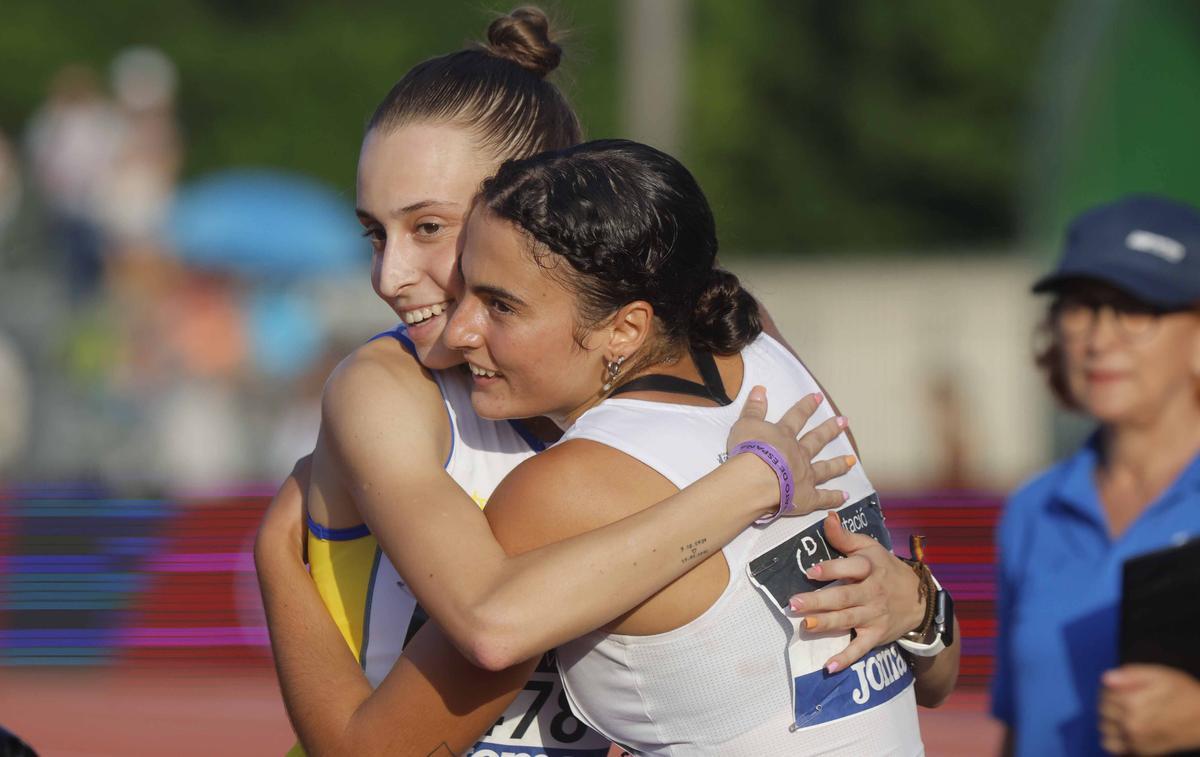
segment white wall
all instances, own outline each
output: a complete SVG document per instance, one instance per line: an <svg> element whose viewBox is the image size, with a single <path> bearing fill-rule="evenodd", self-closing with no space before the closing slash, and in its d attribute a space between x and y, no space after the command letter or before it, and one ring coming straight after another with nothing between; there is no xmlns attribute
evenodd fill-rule
<svg viewBox="0 0 1200 757"><path fill-rule="evenodd" d="M1022 257L1021 256L860 260L851 263L731 260L731 266L768 308L785 335L850 420L860 451L877 486L895 491L937 485L946 460L946 425L961 430L966 471L971 485L993 488L1008 488L1049 461L1051 446L1051 400L1032 364L1032 336L1042 305L1028 290L1039 269ZM932 387L941 375L948 378L959 394L961 412L939 411Z"/></svg>

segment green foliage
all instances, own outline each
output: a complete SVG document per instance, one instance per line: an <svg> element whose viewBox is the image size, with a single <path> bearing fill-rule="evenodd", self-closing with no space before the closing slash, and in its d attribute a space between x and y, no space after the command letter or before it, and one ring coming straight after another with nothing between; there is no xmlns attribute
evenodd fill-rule
<svg viewBox="0 0 1200 757"><path fill-rule="evenodd" d="M1072 60L1056 60L1049 75L1070 96L1048 97L1041 120L1046 132L1037 136L1044 158L1033 166L1026 218L1028 236L1048 251L1056 250L1070 220L1082 210L1130 192L1157 192L1200 206L1200 150L1195 149L1200 123L1200 4L1177 0L1149 3L1129 1L1117 4L1094 47L1101 51L1083 66L1072 69ZM1063 24L1068 30L1080 25L1080 20L1072 17Z"/></svg>
<svg viewBox="0 0 1200 757"><path fill-rule="evenodd" d="M316 175L352 195L358 149L365 121L394 82L414 63L481 39L493 14L509 10L509 5L450 2L437 4L371 0L343 3L279 0L170 0L121 0L92 4L27 0L6 0L0 34L0 129L17 134L43 97L53 74L65 64L82 61L104 74L113 56L127 45L156 45L174 59L180 74L180 111L188 145L186 171L189 176L232 165L277 166ZM565 69L557 75L569 93L592 95L586 100L574 97L586 122L614 132L614 87L606 79L615 65L615 6L578 2L561 7L554 17L572 29Z"/></svg>
<svg viewBox="0 0 1200 757"><path fill-rule="evenodd" d="M825 250L841 247L891 248L989 242L1011 238L1015 225L1016 188L1028 90L1044 34L1051 23L1055 5L1041 0L1011 0L1005 3L966 3L955 0L907 0L903 3L800 0L697 0L694 20L691 112L688 157L716 202L726 249Z"/></svg>
<svg viewBox="0 0 1200 757"><path fill-rule="evenodd" d="M1029 85L1056 4L1038 0L985 3L951 0L860 1L852 0L691 0L684 157L711 195L726 250L788 251L929 246L1002 241L1014 235L1017 177ZM492 11L507 11L509 5L476 0L423 3L375 0L336 3L313 0L112 0L89 4L52 0L5 0L0 31L0 129L18 134L60 66L81 60L104 72L114 53L131 44L155 44L174 58L181 72L180 109L188 143L187 175L234 165L277 166L314 174L350 195L363 122L394 81L413 63L481 37ZM559 75L592 136L619 136L619 3L564 0L549 7L573 29L565 69Z"/></svg>

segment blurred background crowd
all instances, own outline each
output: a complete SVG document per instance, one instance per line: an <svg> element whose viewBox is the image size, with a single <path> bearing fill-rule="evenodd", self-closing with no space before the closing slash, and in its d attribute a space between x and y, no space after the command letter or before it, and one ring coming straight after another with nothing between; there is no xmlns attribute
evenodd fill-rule
<svg viewBox="0 0 1200 757"><path fill-rule="evenodd" d="M348 282L363 284L366 258L353 218L351 193L287 166L229 164L186 175L188 137L178 110L179 68L169 55L155 46L121 46L104 67L73 61L50 72L44 97L0 146L0 277L0 406L0 470L15 482L83 482L130 493L203 491L280 477L314 440L321 384L334 362L352 343L339 341L339 317L361 300L360 292L339 292Z"/></svg>
<svg viewBox="0 0 1200 757"><path fill-rule="evenodd" d="M1083 207L1138 189L1200 199L1200 154L1190 145L1200 120L1200 7L1186 2L1016 0L1001 6L925 1L901 4L688 0L559 4L558 15L573 31L561 79L593 136L628 135L674 151L696 172L716 208L726 263L750 281L815 370L851 412L875 476L885 488L1009 487L1075 440L1074 428L1054 416L1028 359L1038 311L1024 284L1048 264L1066 219ZM390 319L366 285L367 245L356 239L351 210L357 145L368 110L406 65L459 44L479 25L480 8L460 3L418 12L402 3L369 2L343 8L313 2L186 0L166 6L129 0L98 10L20 0L6 4L0 58L0 474L8 480L98 482L126 491L186 491L277 480L312 443L320 386L337 358Z"/></svg>
<svg viewBox="0 0 1200 757"><path fill-rule="evenodd" d="M354 177L362 129L376 102L413 62L459 47L505 4L308 0L124 0L100 4L7 0L0 11L0 662L11 665L85 664L137 650L220 657L227 648L267 660L245 548L263 501L229 500L230 493L270 491L315 440L322 383L338 359L395 318L370 290L369 249L354 220ZM1085 424L1057 411L1033 363L1043 309L1027 288L1053 262L1067 221L1082 209L1131 192L1153 190L1200 206L1200 4L1184 0L1010 0L1004 3L747 0L560 0L541 4L572 31L557 78L583 118L588 138L624 135L680 155L710 196L720 231L723 263L744 278L849 417L875 484L902 508L892 526L945 532L966 634L967 683L986 681L991 651L991 525L1002 494L1078 442ZM181 596L206 598L186 614L170 602ZM97 505L63 504L82 492ZM269 686L272 723L282 716Z"/></svg>

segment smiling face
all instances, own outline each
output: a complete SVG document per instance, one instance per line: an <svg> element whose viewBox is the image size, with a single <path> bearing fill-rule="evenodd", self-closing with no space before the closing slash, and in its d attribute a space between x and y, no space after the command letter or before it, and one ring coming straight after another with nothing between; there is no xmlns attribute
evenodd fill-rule
<svg viewBox="0 0 1200 757"><path fill-rule="evenodd" d="M1168 413L1196 406L1200 399L1200 314L1193 310L1156 315L1148 314L1145 307L1114 288L1097 283L1065 291L1056 306L1055 328L1061 351L1066 385L1077 406L1104 424L1151 423Z"/></svg>
<svg viewBox="0 0 1200 757"><path fill-rule="evenodd" d="M520 418L545 415L564 427L599 399L607 350L623 347L620 336L608 324L589 331L577 342L575 297L530 253L530 240L513 225L482 207L476 208L468 221L461 259L463 294L446 330L447 346L462 350L473 375L472 403L477 413L486 418ZM564 266L568 263L550 254L544 264Z"/></svg>
<svg viewBox="0 0 1200 757"><path fill-rule="evenodd" d="M376 292L404 322L422 363L432 369L443 369L462 362L462 356L446 347L441 337L459 288L456 272L458 242L472 199L482 180L496 168L495 161L484 155L465 129L445 124L415 123L387 131L373 130L365 137L360 155L357 186L357 214L373 246L372 283Z"/></svg>

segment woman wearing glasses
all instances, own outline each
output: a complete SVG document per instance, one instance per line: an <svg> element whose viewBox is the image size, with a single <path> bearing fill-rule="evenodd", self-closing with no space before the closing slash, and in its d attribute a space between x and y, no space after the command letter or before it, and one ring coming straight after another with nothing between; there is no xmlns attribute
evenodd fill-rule
<svg viewBox="0 0 1200 757"><path fill-rule="evenodd" d="M1156 196L1133 196L1090 210L1073 221L1058 269L1037 283L1033 291L1053 295L1046 324L1050 340L1037 359L1060 403L1096 421L1098 427L1078 451L1022 487L1008 502L998 531L999 605L997 668L993 683L993 714L1007 725L1006 752L1027 755L1126 753L1157 753L1200 747L1200 683L1185 673L1161 666L1118 665L1117 647L1122 565L1128 558L1200 535L1200 211L1177 202Z"/></svg>

